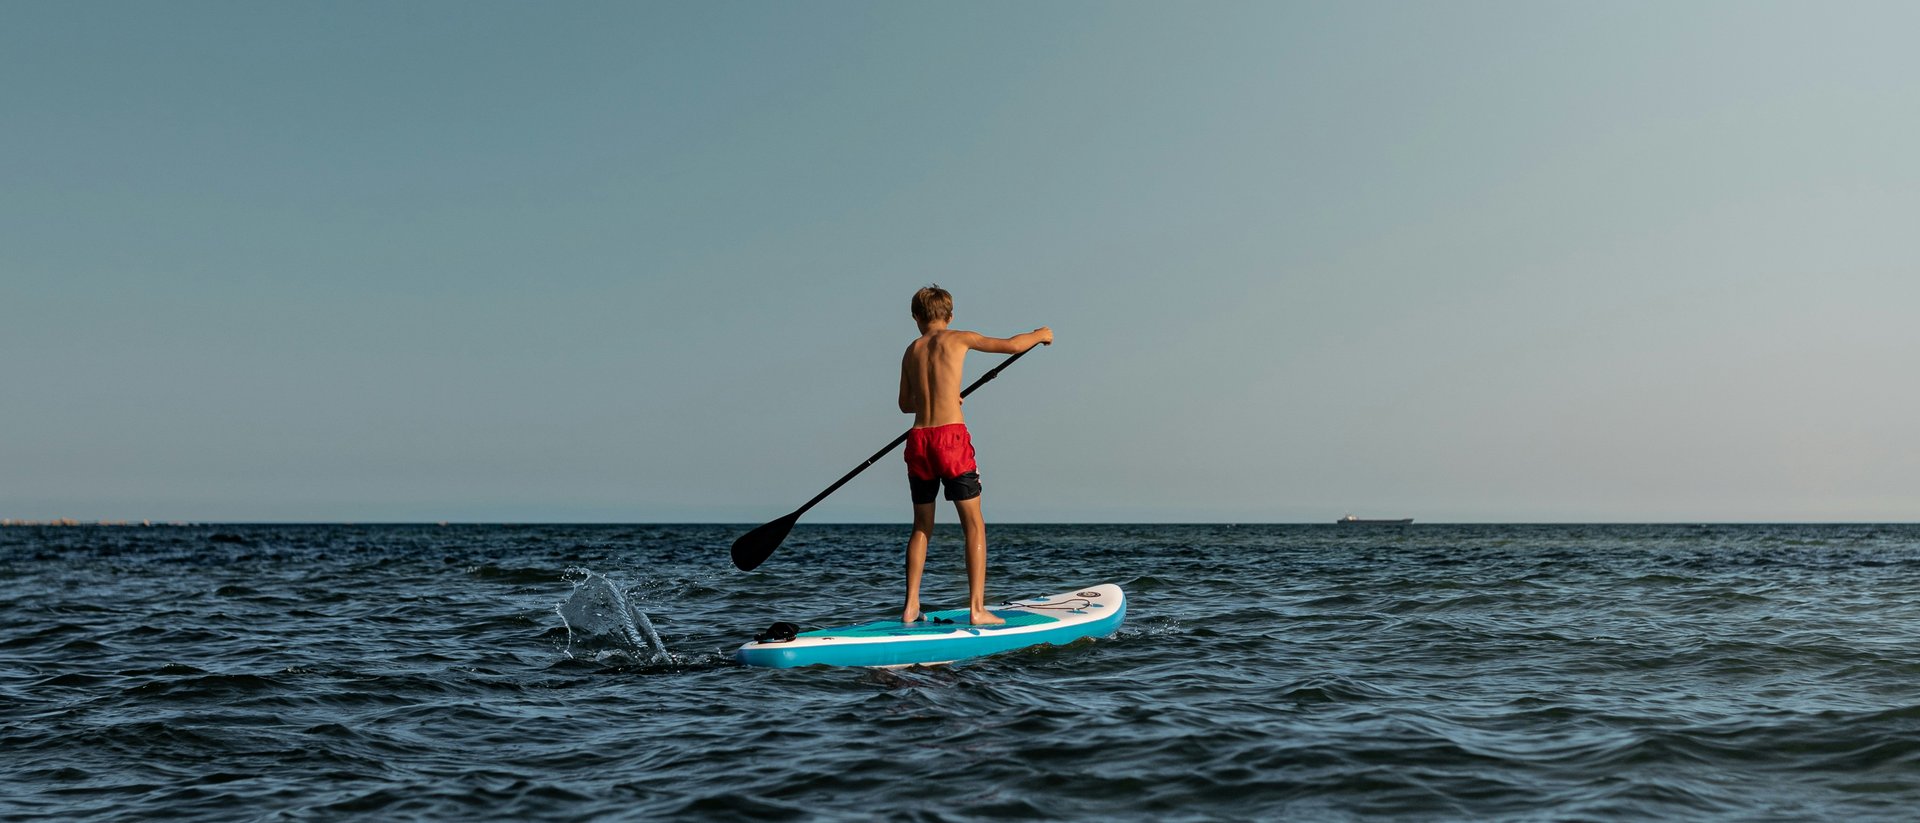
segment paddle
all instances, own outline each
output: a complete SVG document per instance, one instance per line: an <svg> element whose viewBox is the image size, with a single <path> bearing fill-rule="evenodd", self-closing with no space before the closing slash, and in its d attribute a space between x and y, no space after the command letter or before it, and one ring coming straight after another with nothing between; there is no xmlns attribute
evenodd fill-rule
<svg viewBox="0 0 1920 823"><path fill-rule="evenodd" d="M902 443L909 433L904 432L884 447L803 505L788 515L766 523L737 538L731 546L732 561L741 571L751 571L763 562L778 548L802 514L831 494ZM999 372L1032 350L1036 345L1013 355L983 375L960 393L962 399L997 376Z"/></svg>

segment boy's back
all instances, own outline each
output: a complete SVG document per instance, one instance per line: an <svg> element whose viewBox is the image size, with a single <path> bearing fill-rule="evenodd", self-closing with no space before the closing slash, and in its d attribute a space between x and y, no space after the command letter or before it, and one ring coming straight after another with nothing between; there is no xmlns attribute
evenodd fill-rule
<svg viewBox="0 0 1920 823"><path fill-rule="evenodd" d="M903 360L900 411L914 415L913 427L922 428L964 422L960 392L966 354L981 335L968 331L939 329L928 331L909 345Z"/></svg>

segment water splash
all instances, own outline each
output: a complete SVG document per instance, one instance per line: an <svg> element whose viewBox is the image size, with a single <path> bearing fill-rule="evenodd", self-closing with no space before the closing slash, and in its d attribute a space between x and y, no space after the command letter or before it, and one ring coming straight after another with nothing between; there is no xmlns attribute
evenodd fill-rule
<svg viewBox="0 0 1920 823"><path fill-rule="evenodd" d="M604 663L664 664L674 661L647 615L631 603L616 585L603 575L587 570L569 570L581 575L568 599L555 607L568 632L567 654L571 657L585 657Z"/></svg>

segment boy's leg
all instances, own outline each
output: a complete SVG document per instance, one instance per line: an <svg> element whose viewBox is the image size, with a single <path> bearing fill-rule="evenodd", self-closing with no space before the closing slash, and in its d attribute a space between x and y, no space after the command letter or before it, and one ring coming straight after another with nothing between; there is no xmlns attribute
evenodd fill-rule
<svg viewBox="0 0 1920 823"><path fill-rule="evenodd" d="M981 511L979 496L954 502L959 516L966 542L965 559L970 592L969 596L970 622L974 625L991 625L1004 624L1004 620L992 614L986 607L984 601L984 588L986 573L986 548L984 520Z"/></svg>
<svg viewBox="0 0 1920 823"><path fill-rule="evenodd" d="M927 550L934 523L935 505L931 502L923 504L913 504L913 529L907 549L906 564L907 593L902 619L903 623L917 622L921 617L918 595Z"/></svg>

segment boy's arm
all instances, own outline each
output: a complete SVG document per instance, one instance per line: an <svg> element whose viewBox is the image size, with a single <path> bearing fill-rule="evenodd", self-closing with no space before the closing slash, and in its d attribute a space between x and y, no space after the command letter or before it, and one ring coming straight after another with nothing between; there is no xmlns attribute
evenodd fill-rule
<svg viewBox="0 0 1920 823"><path fill-rule="evenodd" d="M916 413L918 404L910 387L909 374L912 351L910 347L902 361L898 404L899 410L903 413L911 414Z"/></svg>
<svg viewBox="0 0 1920 823"><path fill-rule="evenodd" d="M1050 345L1053 341L1053 335L1049 327L1043 326L1031 332L1021 334L1008 338L993 338L968 331L964 340L969 349L988 353L1013 354L1025 351L1036 345Z"/></svg>

